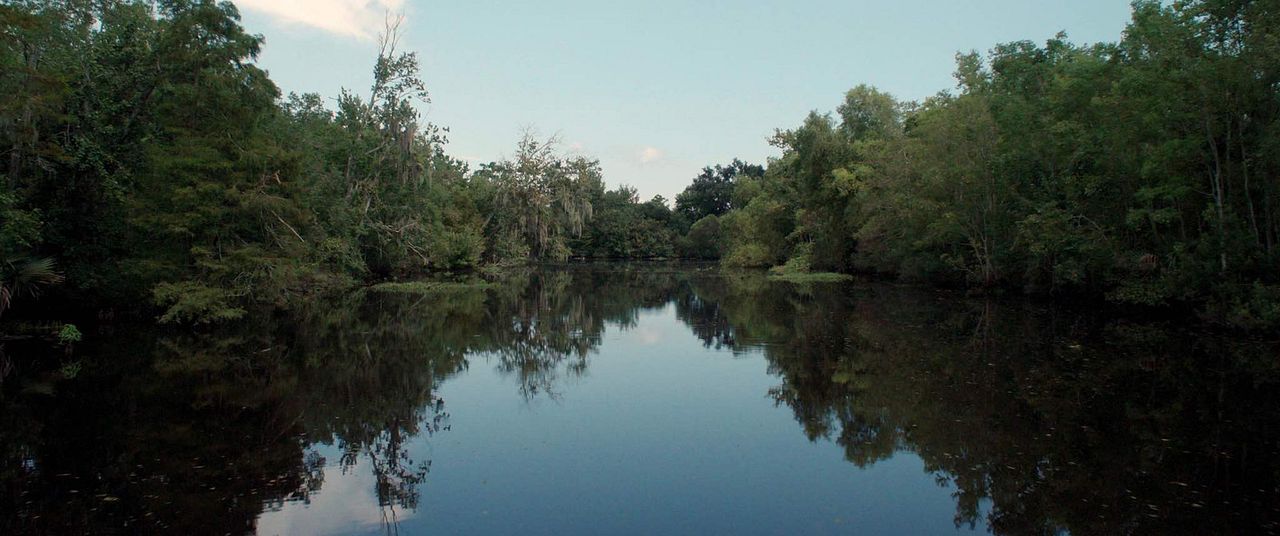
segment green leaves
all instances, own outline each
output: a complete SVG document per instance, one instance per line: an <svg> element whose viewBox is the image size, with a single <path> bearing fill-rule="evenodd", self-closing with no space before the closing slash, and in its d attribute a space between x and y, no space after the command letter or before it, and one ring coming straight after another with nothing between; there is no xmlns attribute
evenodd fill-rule
<svg viewBox="0 0 1280 536"><path fill-rule="evenodd" d="M68 289L112 304L151 292L169 322L233 319L255 304L286 305L295 295L363 278L473 269L481 264L587 257L723 256L729 264L837 271L868 270L906 277L1059 292L1091 292L1137 303L1212 302L1251 318L1271 318L1265 303L1280 280L1280 103L1280 44L1275 3L1232 0L1139 1L1121 42L1080 47L1059 34L1042 43L1019 41L956 56L956 90L908 104L865 84L849 90L833 114L811 113L794 129L778 131L771 141L783 153L766 168L738 161L705 169L669 208L664 198L641 202L630 189L606 191L599 161L564 155L554 141L525 135L512 158L473 169L444 153L447 131L424 120L416 107L429 99L418 56L398 50L394 26L382 42L367 95L344 91L331 111L319 95L281 96L266 74L253 63L264 41L243 28L233 3L208 0L121 1L80 3L28 1L0 5L0 148L0 260L55 258L71 280ZM16 300L15 286L6 278L4 303Z"/></svg>
<svg viewBox="0 0 1280 536"><path fill-rule="evenodd" d="M529 130L519 140L514 158L485 165L473 179L485 180L492 188L493 196L490 220L490 235L498 240L493 250L497 262L537 260L565 260L571 253L569 241L582 236L585 228L592 220L598 203L604 196L602 173L598 160L561 155L557 138L540 139ZM517 259L505 255L524 255Z"/></svg>
<svg viewBox="0 0 1280 536"><path fill-rule="evenodd" d="M719 216L734 207L733 196L735 188L740 180L764 177L764 168L735 159L728 166L717 165L713 168L709 166L704 168L688 187L676 197L676 209L690 222L696 222L707 216Z"/></svg>
<svg viewBox="0 0 1280 536"><path fill-rule="evenodd" d="M900 104L876 89L861 85L847 92L836 119L814 111L795 129L778 131L771 142L783 150L761 179L739 186L734 209L720 218L729 262L743 265L788 263L844 271L860 269L935 281L960 281L983 287L1013 286L1036 292L1085 292L1132 304L1210 303L1219 311L1255 311L1234 316L1266 318L1266 292L1248 290L1280 283L1280 186L1280 161L1272 156L1280 146L1279 46L1274 34L1280 17L1273 3L1197 0L1170 4L1148 0L1135 3L1133 18L1121 43L1077 46L1060 33L1040 46L1028 40L996 45L988 55L957 54L958 92L944 92L918 103Z"/></svg>
<svg viewBox="0 0 1280 536"><path fill-rule="evenodd" d="M156 304L165 308L165 313L158 318L160 323L187 323L206 324L239 319L246 314L246 310L236 305L237 297L234 292L195 281L185 281L174 283L160 283L153 291L153 297Z"/></svg>

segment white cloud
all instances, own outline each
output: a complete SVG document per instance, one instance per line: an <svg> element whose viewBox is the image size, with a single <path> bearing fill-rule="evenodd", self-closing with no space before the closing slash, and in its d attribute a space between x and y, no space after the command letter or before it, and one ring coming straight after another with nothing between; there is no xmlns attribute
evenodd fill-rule
<svg viewBox="0 0 1280 536"><path fill-rule="evenodd" d="M640 149L638 153L638 157L641 164L647 164L655 162L663 158L665 153L658 148L650 146L647 146Z"/></svg>
<svg viewBox="0 0 1280 536"><path fill-rule="evenodd" d="M264 14L286 23L313 27L332 33L362 39L374 39L383 29L388 13L400 13L403 9L406 0L235 0L236 4L243 9Z"/></svg>
<svg viewBox="0 0 1280 536"><path fill-rule="evenodd" d="M256 533L269 536L296 534L325 535L384 532L384 525L393 512L396 521L405 521L415 516L416 511L394 509L380 506L375 493L377 486L376 478L365 460L361 458L355 467L345 469L333 464L323 467L323 484L318 492L312 495L310 503L296 502L287 502L281 507L267 510L256 520ZM335 460L341 453L326 452L325 457Z"/></svg>
<svg viewBox="0 0 1280 536"><path fill-rule="evenodd" d="M636 328L629 335L634 338L635 342L643 346L652 346L664 341L664 334L662 330L646 326L641 326Z"/></svg>

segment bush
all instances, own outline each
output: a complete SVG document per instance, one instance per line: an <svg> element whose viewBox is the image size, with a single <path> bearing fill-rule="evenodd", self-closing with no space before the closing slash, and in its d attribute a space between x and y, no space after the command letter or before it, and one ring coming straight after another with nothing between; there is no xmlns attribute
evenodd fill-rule
<svg viewBox="0 0 1280 536"><path fill-rule="evenodd" d="M743 268L752 267L765 267L770 266L773 262L773 257L765 247L759 244L753 243L748 243L735 247L722 261L726 266Z"/></svg>
<svg viewBox="0 0 1280 536"><path fill-rule="evenodd" d="M1221 297L1209 303L1206 309L1206 315L1216 321L1220 321L1236 327L1248 329L1272 329L1280 326L1280 286L1263 284L1255 281L1251 286L1239 287L1229 290L1219 289L1217 293Z"/></svg>
<svg viewBox="0 0 1280 536"><path fill-rule="evenodd" d="M322 263L334 270L353 276L359 276L366 275L369 270L358 250L351 241L341 238L331 237L323 240L318 244L317 253Z"/></svg>
<svg viewBox="0 0 1280 536"><path fill-rule="evenodd" d="M713 214L699 220L693 224L682 245L684 255L688 257L707 259L719 259L722 255L723 234L719 218Z"/></svg>
<svg viewBox="0 0 1280 536"><path fill-rule="evenodd" d="M484 252L484 237L478 230L470 229L456 230L443 229L435 235L430 247L433 254L433 267L449 270L474 267L478 265Z"/></svg>
<svg viewBox="0 0 1280 536"><path fill-rule="evenodd" d="M529 248L517 231L499 232L493 239L493 244L488 254L491 261L500 265L520 264L528 262L531 253Z"/></svg>
<svg viewBox="0 0 1280 536"><path fill-rule="evenodd" d="M154 302L167 309L159 319L159 323L189 323L204 324L238 319L247 314L245 310L235 305L235 297L225 289L213 287L194 281L185 281L176 283L164 283L157 285L153 291Z"/></svg>
<svg viewBox="0 0 1280 536"><path fill-rule="evenodd" d="M812 246L806 243L797 247L791 258L784 264L780 266L776 266L770 269L770 274L775 275L790 275L807 274L811 272L812 268Z"/></svg>
<svg viewBox="0 0 1280 536"><path fill-rule="evenodd" d="M65 346L81 341L83 337L82 333L78 329L74 324L64 324L57 334L57 336L60 343Z"/></svg>

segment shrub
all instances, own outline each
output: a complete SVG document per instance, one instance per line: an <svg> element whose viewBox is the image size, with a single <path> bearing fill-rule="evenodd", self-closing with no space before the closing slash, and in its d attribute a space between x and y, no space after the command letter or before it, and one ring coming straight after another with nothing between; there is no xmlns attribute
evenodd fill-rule
<svg viewBox="0 0 1280 536"><path fill-rule="evenodd" d="M78 329L74 324L64 324L58 333L57 336L60 343L65 346L81 341L83 337L82 333Z"/></svg>
<svg viewBox="0 0 1280 536"><path fill-rule="evenodd" d="M753 243L747 243L734 248L722 261L725 265L733 267L766 267L771 265L773 261L773 257L765 247L759 244Z"/></svg>

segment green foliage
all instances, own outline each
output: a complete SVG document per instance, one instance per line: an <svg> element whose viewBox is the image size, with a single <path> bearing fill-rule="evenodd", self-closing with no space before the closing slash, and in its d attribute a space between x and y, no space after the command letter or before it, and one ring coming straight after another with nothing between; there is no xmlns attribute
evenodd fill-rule
<svg viewBox="0 0 1280 536"><path fill-rule="evenodd" d="M411 281L413 282L386 282L371 286L369 290L376 292L407 294L428 294L448 292L453 291L480 290L492 287L491 283L484 281L454 282Z"/></svg>
<svg viewBox="0 0 1280 536"><path fill-rule="evenodd" d="M648 259L669 258L686 252L677 249L686 224L682 216L672 211L665 199L658 196L646 202L640 202L633 188L623 186L611 191L597 190L593 195L592 204L595 208L591 225L576 239L569 241L574 257L601 259Z"/></svg>
<svg viewBox="0 0 1280 536"><path fill-rule="evenodd" d="M234 319L253 306L289 306L300 296L366 281L569 258L720 258L728 266L774 267L788 273L869 271L912 279L1053 293L1086 293L1129 303L1203 306L1204 312L1248 325L1270 322L1273 287L1280 285L1280 103L1275 90L1280 81L1280 15L1274 2L1139 0L1121 41L1080 47L1059 34L1041 44L1019 41L956 56L956 90L908 103L864 84L848 91L833 114L811 113L796 128L778 131L771 141L782 153L765 168L740 161L705 168L675 200L640 201L631 188L606 189L599 161L561 153L556 140L523 135L512 158L472 168L446 154L447 130L426 122L417 109L430 100L417 55L397 50L394 26L380 43L368 94L342 91L331 110L319 95L282 95L255 62L264 41L243 29L235 4L208 0L119 0L108 2L11 1L0 8L0 182L0 308L67 277L60 291L91 307L108 308L151 295L166 323Z"/></svg>
<svg viewBox="0 0 1280 536"><path fill-rule="evenodd" d="M62 365L59 369L59 374L66 380L73 380L77 378L83 369L83 364L79 361L73 361Z"/></svg>
<svg viewBox="0 0 1280 536"><path fill-rule="evenodd" d="M803 244L795 249L791 257L782 265L772 267L769 271L771 275L784 276L797 276L811 274L813 249L811 244Z"/></svg>
<svg viewBox="0 0 1280 536"><path fill-rule="evenodd" d="M724 240L720 220L716 215L709 215L696 221L691 227L682 246L684 256L692 258L709 259L717 259L721 257L724 247Z"/></svg>
<svg viewBox="0 0 1280 536"><path fill-rule="evenodd" d="M523 264L529 260L532 255L530 247L522 238L518 230L508 229L491 233L489 255L493 263L500 266L507 266Z"/></svg>
<svg viewBox="0 0 1280 536"><path fill-rule="evenodd" d="M740 180L746 180L763 177L765 168L736 159L727 166L705 167L702 171L685 190L676 197L676 210L690 222L695 222L709 216L720 216L734 207L733 196L736 183Z"/></svg>
<svg viewBox="0 0 1280 536"><path fill-rule="evenodd" d="M781 281L800 284L813 283L826 283L845 282L853 280L853 275L827 272L798 272L776 271L771 270L769 276L770 281Z"/></svg>
<svg viewBox="0 0 1280 536"><path fill-rule="evenodd" d="M22 2L0 7L0 146L6 147L6 162L0 165L0 258L6 261L0 312L19 294L53 283L30 278L19 258L56 259L68 274L67 293L92 306L112 307L150 294L163 322L211 322L239 318L252 306L289 306L301 295L355 285L359 280L478 269L483 264L566 258L573 252L570 242L585 234L604 186L598 161L558 155L554 144L525 136L514 161L491 164L476 172L444 152L447 131L422 120L417 106L430 102L416 53L398 51L395 26L382 38L368 94L343 91L332 110L319 95L282 95L255 63L263 38L245 32L234 4L207 0L119 1L96 3ZM663 200L626 207L614 227L628 229L620 255L670 256L683 229Z"/></svg>
<svg viewBox="0 0 1280 536"><path fill-rule="evenodd" d="M955 74L959 90L906 104L865 85L849 91L834 117L812 112L797 129L781 131L772 140L783 151L760 178L741 182L735 187L733 209L721 217L728 266L777 265L780 272L864 270L911 279L965 284L977 288L1016 287L1041 294L1083 293L1135 305L1199 305L1207 315L1236 324L1263 325L1274 320L1272 287L1280 284L1279 204L1280 101L1274 94L1280 79L1280 49L1274 42L1280 15L1274 4L1198 1L1169 4L1151 0L1134 3L1133 17L1120 43L1076 46L1060 34L1040 45L1025 41L996 45L988 55L958 54Z"/></svg>
<svg viewBox="0 0 1280 536"><path fill-rule="evenodd" d="M774 261L774 256L764 245L753 243L748 243L735 246L721 261L724 265L731 267L745 268L752 267L763 267L770 266Z"/></svg>
<svg viewBox="0 0 1280 536"><path fill-rule="evenodd" d="M15 195L0 190L0 259L6 259L18 256L20 252L29 251L39 245L41 238L41 223L36 212L16 208L17 200ZM0 182L5 182L2 176L0 176Z"/></svg>
<svg viewBox="0 0 1280 536"><path fill-rule="evenodd" d="M604 188L599 161L560 155L557 138L541 140L531 131L525 133L517 145L514 159L484 165L473 180L486 182L492 197L489 201L492 211L487 231L495 243L493 260L497 262L532 260L564 260L571 254L569 240L581 237L594 212L593 201Z"/></svg>
<svg viewBox="0 0 1280 536"><path fill-rule="evenodd" d="M57 336L59 343L65 346L82 341L83 335L74 324L64 324L59 330Z"/></svg>
<svg viewBox="0 0 1280 536"><path fill-rule="evenodd" d="M234 292L195 281L182 281L184 282L158 284L153 291L153 297L156 304L165 308L165 312L159 319L159 323L195 323L200 324L239 319L246 314L246 310L236 305L238 301Z"/></svg>
<svg viewBox="0 0 1280 536"><path fill-rule="evenodd" d="M1256 281L1253 285L1244 288L1234 287L1219 292L1207 307L1210 318L1218 320L1233 327L1248 329L1265 329L1280 325L1280 285L1267 285Z"/></svg>

